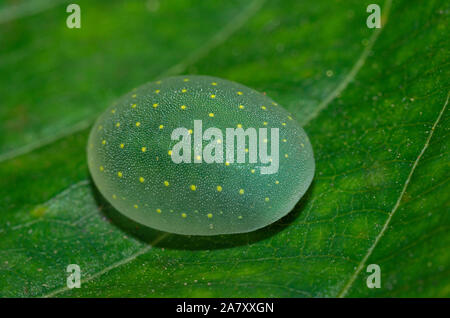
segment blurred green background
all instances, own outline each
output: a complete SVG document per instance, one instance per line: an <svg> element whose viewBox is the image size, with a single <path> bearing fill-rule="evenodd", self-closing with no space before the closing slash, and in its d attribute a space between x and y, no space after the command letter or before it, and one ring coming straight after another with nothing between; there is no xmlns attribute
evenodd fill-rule
<svg viewBox="0 0 450 318"><path fill-rule="evenodd" d="M75 1L81 8L81 29L66 28L66 1L34 0L0 1L0 297L108 297L363 297L450 296L449 173L448 103L449 81L448 1L381 1L383 29L369 29L366 25L368 1L274 1L174 1ZM226 78L265 92L296 116L309 135L315 152L317 168L313 186L291 214L267 228L249 234L207 238L171 235L140 227L112 210L97 193L87 170L85 147L88 131L96 117L118 97L145 82L176 74L204 74ZM82 271L82 288L71 290L66 287L66 265L78 263ZM379 263L383 276L380 290L366 287L366 266Z"/></svg>

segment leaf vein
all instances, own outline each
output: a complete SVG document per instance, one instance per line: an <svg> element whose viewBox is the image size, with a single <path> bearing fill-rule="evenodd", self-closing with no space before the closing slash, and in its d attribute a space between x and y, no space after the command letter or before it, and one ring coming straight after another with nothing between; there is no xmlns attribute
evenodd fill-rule
<svg viewBox="0 0 450 318"><path fill-rule="evenodd" d="M432 127L424 145L413 165L397 200L381 230L363 258L357 268L343 288L339 293L337 297L345 297L363 268L369 258L388 228L393 216L394 216L400 205L407 188L423 154L424 154L429 145L430 141L439 122L448 104L450 93L449 93L443 107L440 112Z"/></svg>

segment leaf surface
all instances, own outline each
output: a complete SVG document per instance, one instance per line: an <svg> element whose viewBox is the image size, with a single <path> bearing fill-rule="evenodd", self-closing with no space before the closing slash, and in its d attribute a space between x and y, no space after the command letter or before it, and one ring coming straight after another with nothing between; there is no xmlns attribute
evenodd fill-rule
<svg viewBox="0 0 450 318"><path fill-rule="evenodd" d="M57 6L34 15L6 22L0 34L7 44L0 49L0 58L2 105L0 150L4 150L0 170L0 296L128 297L331 297L450 296L449 211L449 127L448 4L443 1L387 1L382 5L383 29L371 30L365 26L367 1L264 2L215 4L198 7L177 1L160 7L150 23L138 4L85 4L89 16L82 33L74 34L60 26L66 14ZM307 194L288 216L266 228L247 234L216 237L188 237L158 232L138 225L111 208L98 193L88 175L85 149L90 120L115 98L135 86L160 74L177 72L212 75L234 80L267 93L296 116L309 135L316 156L316 176ZM82 288L70 290L66 286L67 264L79 264L82 271ZM368 264L380 264L383 288L370 290L366 285ZM42 50L42 44L67 40L72 42L55 47L66 52L66 56ZM8 29L20 28L29 39L21 43ZM74 54L74 68L54 68ZM33 21L45 21L46 33L32 29ZM124 11L137 14L129 26ZM231 28L233 17L240 23ZM79 53L85 54L86 59L78 60Z"/></svg>

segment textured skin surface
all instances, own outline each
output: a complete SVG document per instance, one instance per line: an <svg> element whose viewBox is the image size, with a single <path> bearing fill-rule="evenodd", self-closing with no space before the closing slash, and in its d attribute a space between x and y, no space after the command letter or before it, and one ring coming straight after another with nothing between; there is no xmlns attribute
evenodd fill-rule
<svg viewBox="0 0 450 318"><path fill-rule="evenodd" d="M173 233L193 235L211 235L249 232L272 223L290 212L310 185L314 174L314 160L311 145L305 132L289 114L268 97L240 84L217 78L205 76L177 76L146 84L126 95L102 114L92 129L88 144L88 159L90 171L99 190L117 210L134 220L151 227ZM279 168L276 174L260 174L261 162L249 163L248 156L245 163L173 163L169 152L177 141L171 141L171 132L179 126L194 130L194 120L203 120L203 132L210 127L220 128L224 135L227 128L268 128L268 148L271 142L270 128L279 128ZM203 147L209 143L204 140ZM224 139L224 156L226 151Z"/></svg>

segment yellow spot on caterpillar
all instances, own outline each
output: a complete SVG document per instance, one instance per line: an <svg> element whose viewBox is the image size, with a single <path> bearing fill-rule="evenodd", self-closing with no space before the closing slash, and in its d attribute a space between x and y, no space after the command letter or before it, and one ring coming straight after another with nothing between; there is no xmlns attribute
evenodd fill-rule
<svg viewBox="0 0 450 318"><path fill-rule="evenodd" d="M100 171L104 171L104 167L102 166L100 166L99 169Z"/></svg>
<svg viewBox="0 0 450 318"><path fill-rule="evenodd" d="M102 144L105 145L106 144L106 140L102 140Z"/></svg>
<svg viewBox="0 0 450 318"><path fill-rule="evenodd" d="M283 122L282 125L285 126L286 126L286 123Z"/></svg>
<svg viewBox="0 0 450 318"><path fill-rule="evenodd" d="M115 114L116 110L114 109L112 109L111 112L113 114Z"/></svg>
<svg viewBox="0 0 450 318"><path fill-rule="evenodd" d="M168 153L171 157L172 154L172 151L170 150L169 149Z"/></svg>
<svg viewBox="0 0 450 318"><path fill-rule="evenodd" d="M182 218L186 218L187 217L186 213L183 213L181 214Z"/></svg>
<svg viewBox="0 0 450 318"><path fill-rule="evenodd" d="M240 91L238 91L237 93L238 95L242 95L244 94Z"/></svg>
<svg viewBox="0 0 450 318"><path fill-rule="evenodd" d="M288 154L285 154L285 158L288 158Z"/></svg>
<svg viewBox="0 0 450 318"><path fill-rule="evenodd" d="M116 124L116 127L120 127L120 123L118 121Z"/></svg>
<svg viewBox="0 0 450 318"><path fill-rule="evenodd" d="M183 105L182 104L181 109L185 110L186 109L186 105Z"/></svg>
<svg viewBox="0 0 450 318"><path fill-rule="evenodd" d="M157 94L161 91L158 89L154 91L156 92L155 93Z"/></svg>
<svg viewBox="0 0 450 318"><path fill-rule="evenodd" d="M248 153L249 151L249 149L247 148L245 148L245 152Z"/></svg>
<svg viewBox="0 0 450 318"><path fill-rule="evenodd" d="M146 147L142 147L141 150L142 152L146 152L147 148Z"/></svg>
<svg viewBox="0 0 450 318"><path fill-rule="evenodd" d="M113 199L117 199L117 197L114 193L112 196Z"/></svg>
<svg viewBox="0 0 450 318"><path fill-rule="evenodd" d="M217 139L217 143L220 144L222 143L222 140L221 139Z"/></svg>
<svg viewBox="0 0 450 318"><path fill-rule="evenodd" d="M197 155L196 158L197 160L201 160L201 156L199 155Z"/></svg>
<svg viewBox="0 0 450 318"><path fill-rule="evenodd" d="M162 212L161 209L157 208L159 209L156 209L156 211L157 213L161 213Z"/></svg>
<svg viewBox="0 0 450 318"><path fill-rule="evenodd" d="M208 218L212 218L214 216L210 213L208 213L207 216Z"/></svg>
<svg viewBox="0 0 450 318"><path fill-rule="evenodd" d="M137 105L136 104L132 104L131 106L132 108L136 108Z"/></svg>
<svg viewBox="0 0 450 318"><path fill-rule="evenodd" d="M286 142L287 142L287 139L284 139L281 141Z"/></svg>
<svg viewBox="0 0 450 318"><path fill-rule="evenodd" d="M138 127L142 124L140 122L136 122L135 126L136 124L136 127Z"/></svg>
<svg viewBox="0 0 450 318"><path fill-rule="evenodd" d="M118 173L118 177L122 178L123 174L123 173L119 171Z"/></svg>
<svg viewBox="0 0 450 318"><path fill-rule="evenodd" d="M252 174L255 173L255 169L251 169L251 172Z"/></svg>
<svg viewBox="0 0 450 318"><path fill-rule="evenodd" d="M242 105L239 105L240 110L241 109L242 109L246 108Z"/></svg>
<svg viewBox="0 0 450 318"><path fill-rule="evenodd" d="M135 209L138 209L138 205L136 203L134 206Z"/></svg>
<svg viewBox="0 0 450 318"><path fill-rule="evenodd" d="M182 80L185 82L188 82L189 80L190 79L186 78Z"/></svg>
<svg viewBox="0 0 450 318"><path fill-rule="evenodd" d="M120 145L121 150L122 149L124 148L124 144L122 142Z"/></svg>
<svg viewBox="0 0 450 318"><path fill-rule="evenodd" d="M269 197L266 197L265 200L267 202L270 200Z"/></svg>
<svg viewBox="0 0 450 318"><path fill-rule="evenodd" d="M142 184L145 180L143 177L140 177L139 180Z"/></svg>
<svg viewBox="0 0 450 318"><path fill-rule="evenodd" d="M136 96L138 95L134 94L133 93L132 98L136 98Z"/></svg>
<svg viewBox="0 0 450 318"><path fill-rule="evenodd" d="M237 124L237 128L242 128L242 124Z"/></svg>
<svg viewBox="0 0 450 318"><path fill-rule="evenodd" d="M186 93L187 91L187 89L182 89L181 91L182 93Z"/></svg>
<svg viewBox="0 0 450 318"><path fill-rule="evenodd" d="M212 82L211 85L216 86L218 84L216 82Z"/></svg>
<svg viewBox="0 0 450 318"><path fill-rule="evenodd" d="M266 110L266 106L262 105L264 106L261 106L262 111L263 110Z"/></svg>
<svg viewBox="0 0 450 318"><path fill-rule="evenodd" d="M209 113L209 117L214 117L214 113Z"/></svg>
<svg viewBox="0 0 450 318"><path fill-rule="evenodd" d="M161 125L160 124L159 129L163 129L164 127L165 126Z"/></svg>
<svg viewBox="0 0 450 318"><path fill-rule="evenodd" d="M244 193L244 189L240 189L239 192L239 194L243 195Z"/></svg>
<svg viewBox="0 0 450 318"><path fill-rule="evenodd" d="M154 108L158 107L158 103L154 103L153 105L153 109Z"/></svg>
<svg viewBox="0 0 450 318"><path fill-rule="evenodd" d="M222 191L222 188L219 184L217 187L217 191L220 192Z"/></svg>
<svg viewBox="0 0 450 318"><path fill-rule="evenodd" d="M277 180L276 179L275 184L279 184L279 181Z"/></svg>
<svg viewBox="0 0 450 318"><path fill-rule="evenodd" d="M230 164L227 160L225 163L226 166L229 166Z"/></svg>
<svg viewBox="0 0 450 318"><path fill-rule="evenodd" d="M290 116L288 116L289 121L290 120L292 120L294 119Z"/></svg>
<svg viewBox="0 0 450 318"><path fill-rule="evenodd" d="M197 187L195 185L191 185L190 188L192 191L195 191Z"/></svg>
<svg viewBox="0 0 450 318"><path fill-rule="evenodd" d="M191 130L190 128L188 131L189 134L192 134L193 132L192 128Z"/></svg>
<svg viewBox="0 0 450 318"><path fill-rule="evenodd" d="M210 97L214 99L216 96L217 95L214 94L210 95Z"/></svg>
<svg viewBox="0 0 450 318"><path fill-rule="evenodd" d="M169 182L168 181L164 181L164 185L167 186L169 186Z"/></svg>
<svg viewBox="0 0 450 318"><path fill-rule="evenodd" d="M243 217L242 216L238 216L238 219L242 219Z"/></svg>
<svg viewBox="0 0 450 318"><path fill-rule="evenodd" d="M263 124L265 127L268 123L267 122L263 122Z"/></svg>

